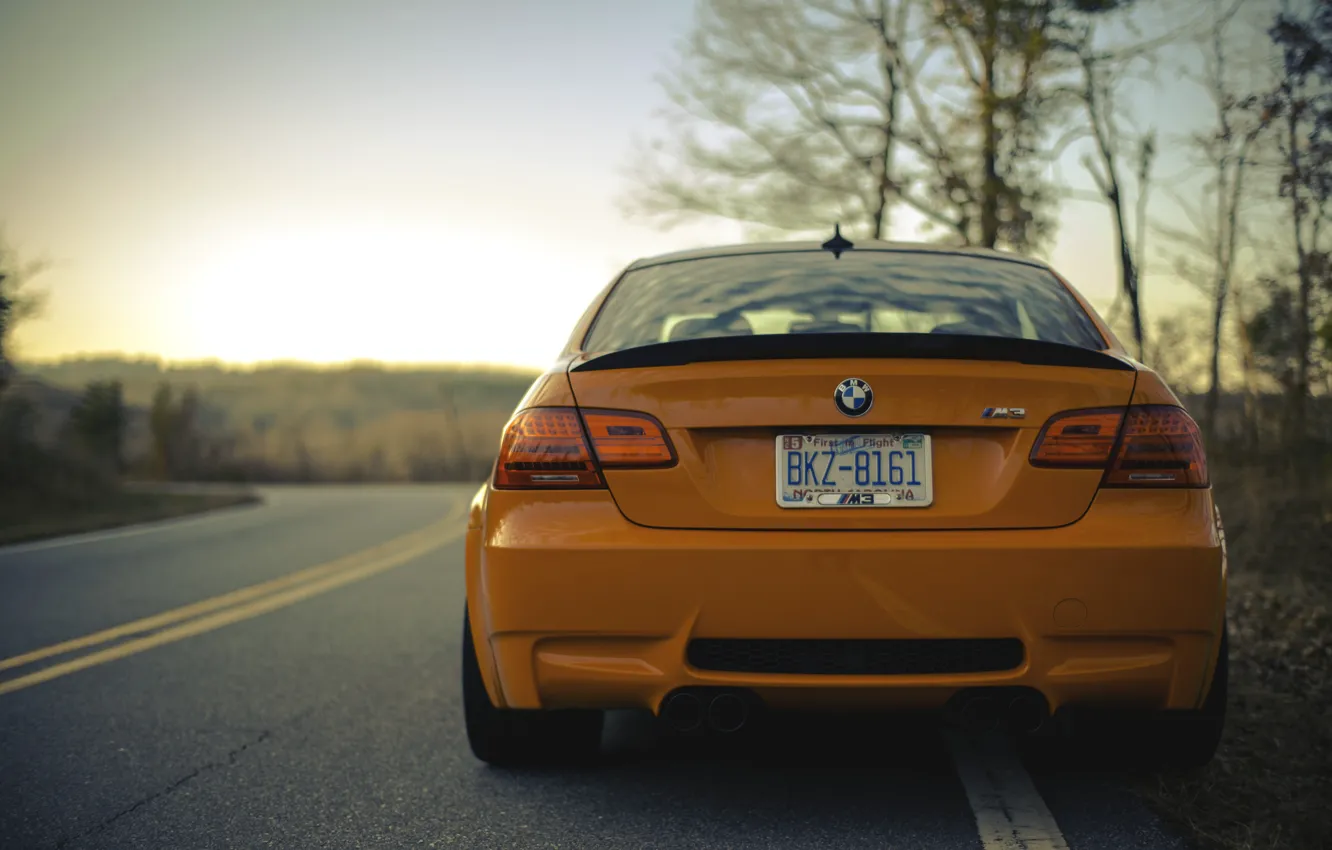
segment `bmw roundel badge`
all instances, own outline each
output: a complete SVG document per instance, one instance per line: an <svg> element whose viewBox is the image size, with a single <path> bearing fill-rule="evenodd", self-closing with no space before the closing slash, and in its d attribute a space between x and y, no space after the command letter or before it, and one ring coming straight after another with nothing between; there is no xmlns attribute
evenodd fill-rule
<svg viewBox="0 0 1332 850"><path fill-rule="evenodd" d="M873 405L874 394L869 384L859 378L848 378L840 383L837 387L834 394L834 401L838 410L845 415L851 417L860 417L867 413Z"/></svg>

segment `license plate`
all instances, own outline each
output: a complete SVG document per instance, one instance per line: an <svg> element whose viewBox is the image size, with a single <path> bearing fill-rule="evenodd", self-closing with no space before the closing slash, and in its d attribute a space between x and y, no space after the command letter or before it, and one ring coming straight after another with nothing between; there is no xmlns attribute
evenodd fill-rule
<svg viewBox="0 0 1332 850"><path fill-rule="evenodd" d="M931 439L928 434L914 433L848 434L779 435L776 439L776 499L779 506L785 508L875 507L926 507L933 502Z"/></svg>

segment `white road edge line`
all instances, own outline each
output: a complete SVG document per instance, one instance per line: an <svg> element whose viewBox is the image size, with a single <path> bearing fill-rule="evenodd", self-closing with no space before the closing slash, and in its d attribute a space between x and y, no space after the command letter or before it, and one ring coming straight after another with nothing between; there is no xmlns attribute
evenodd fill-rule
<svg viewBox="0 0 1332 850"><path fill-rule="evenodd" d="M0 546L0 558L13 554L18 554L136 536L171 528L177 528L242 514L248 509L256 509L270 506L269 498L265 496L257 501L210 509L202 513L155 520L116 529L79 533L44 540Z"/></svg>
<svg viewBox="0 0 1332 850"><path fill-rule="evenodd" d="M975 816L979 834L985 850L1070 850L1068 845L1048 807L1024 769L1011 742L998 738L974 738L956 730L948 730L945 735L958 773Z"/></svg>

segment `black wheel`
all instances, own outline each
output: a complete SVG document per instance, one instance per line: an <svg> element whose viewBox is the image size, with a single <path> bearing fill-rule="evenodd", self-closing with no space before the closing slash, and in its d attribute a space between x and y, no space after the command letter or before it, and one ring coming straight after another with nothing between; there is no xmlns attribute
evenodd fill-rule
<svg viewBox="0 0 1332 850"><path fill-rule="evenodd" d="M1160 755L1160 759L1165 766L1183 768L1200 768L1211 761L1218 748L1223 734L1228 694L1228 671L1229 663L1228 630L1223 627L1216 667L1208 693L1202 707L1192 711L1164 712L1157 717L1150 737L1152 746Z"/></svg>
<svg viewBox="0 0 1332 850"><path fill-rule="evenodd" d="M492 704L483 682L471 633L469 616L465 609L462 646L462 685L466 732L471 750L478 759L496 766L518 766L542 763L568 763L591 761L598 751L603 723L603 712L594 710L568 710L552 711L499 709Z"/></svg>
<svg viewBox="0 0 1332 850"><path fill-rule="evenodd" d="M1090 755L1099 760L1103 758L1113 765L1150 770L1165 768L1192 769L1203 767L1212 760L1219 746L1224 728L1228 690L1229 651L1227 630L1223 628L1214 675L1203 705L1199 709L1163 711L1145 715L1092 712L1083 715L1077 726L1081 743L1091 747Z"/></svg>

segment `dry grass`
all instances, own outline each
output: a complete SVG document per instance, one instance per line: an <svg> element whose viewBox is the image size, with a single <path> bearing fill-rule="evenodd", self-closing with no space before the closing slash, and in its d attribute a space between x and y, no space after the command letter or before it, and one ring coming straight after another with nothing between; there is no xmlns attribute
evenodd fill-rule
<svg viewBox="0 0 1332 850"><path fill-rule="evenodd" d="M6 502L0 509L0 545L30 541L69 534L88 532L188 515L221 508L257 502L257 496L245 493L210 493L202 494L134 493L124 492L111 494L81 503L43 504Z"/></svg>
<svg viewBox="0 0 1332 850"><path fill-rule="evenodd" d="M1162 815L1186 827L1203 847L1233 850L1332 848L1332 482L1326 474L1298 475L1292 470L1221 467L1215 473L1217 496L1226 525L1231 566L1230 625L1232 632L1232 680L1226 735L1216 760L1201 772L1161 774L1142 781L1139 789Z"/></svg>

